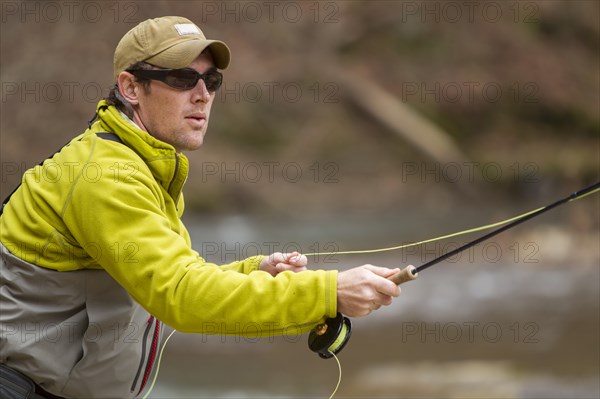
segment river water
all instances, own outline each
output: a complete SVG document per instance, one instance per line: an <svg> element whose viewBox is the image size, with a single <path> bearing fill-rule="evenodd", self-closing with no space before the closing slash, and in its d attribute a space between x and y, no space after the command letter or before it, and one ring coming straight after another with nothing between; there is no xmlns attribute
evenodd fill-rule
<svg viewBox="0 0 600 399"><path fill-rule="evenodd" d="M402 296L391 305L364 318L354 319L352 339L340 355L343 377L336 398L600 398L600 235L597 223L583 233L560 228L572 215L561 213L540 222L516 229L421 273L417 279L402 286ZM334 389L339 375L335 360L323 360L308 350L305 336L288 336L263 339L184 334L176 333L165 352L157 384L151 398L327 398ZM299 250L306 252L384 247L432 237L475 225L466 225L459 216L440 225L420 223L417 216L377 219L349 215L344 217L322 217L311 220L272 219L231 216L222 218L190 217L186 220L196 248L210 261L224 263L260 252ZM411 263L417 266L472 239L472 235L404 250L370 255L330 255L310 258L312 268L345 269L365 263L394 267Z"/></svg>

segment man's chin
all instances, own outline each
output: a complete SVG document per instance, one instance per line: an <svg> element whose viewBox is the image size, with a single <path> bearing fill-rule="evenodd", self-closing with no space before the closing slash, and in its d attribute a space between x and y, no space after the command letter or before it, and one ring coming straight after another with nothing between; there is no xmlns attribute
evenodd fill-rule
<svg viewBox="0 0 600 399"><path fill-rule="evenodd" d="M195 138L184 143L180 143L182 144L177 148L178 152L185 152L198 150L203 144L203 136L200 137L196 138Z"/></svg>

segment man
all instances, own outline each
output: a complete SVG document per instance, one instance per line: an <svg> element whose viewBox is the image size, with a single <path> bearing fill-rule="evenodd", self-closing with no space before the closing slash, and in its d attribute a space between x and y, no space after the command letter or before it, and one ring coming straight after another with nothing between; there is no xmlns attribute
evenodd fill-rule
<svg viewBox="0 0 600 399"><path fill-rule="evenodd" d="M139 396L151 375L164 323L182 332L237 334L247 325L260 326L260 335L303 334L338 312L351 316L363 316L393 300L401 290L386 278L399 271L367 265L345 271L306 271L307 258L297 253L259 256L220 266L206 262L191 246L189 234L180 219L185 205L181 191L188 174L188 160L181 152L199 149L207 130L212 103L223 79L219 71L229 66L230 50L222 41L207 40L199 28L184 17L163 17L142 22L121 38L114 55L115 86L107 99L100 102L87 130L38 167L26 172L21 186L11 196L0 218L1 263L0 310L1 397L126 398ZM27 389L35 390L37 396L27 396Z"/></svg>

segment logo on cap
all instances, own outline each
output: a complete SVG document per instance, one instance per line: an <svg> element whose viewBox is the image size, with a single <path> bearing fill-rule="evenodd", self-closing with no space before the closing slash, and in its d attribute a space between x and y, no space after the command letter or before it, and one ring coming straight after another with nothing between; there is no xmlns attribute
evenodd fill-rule
<svg viewBox="0 0 600 399"><path fill-rule="evenodd" d="M178 32L180 36L192 34L199 34L201 33L199 29L196 25L192 24L175 24L174 26L175 28Z"/></svg>

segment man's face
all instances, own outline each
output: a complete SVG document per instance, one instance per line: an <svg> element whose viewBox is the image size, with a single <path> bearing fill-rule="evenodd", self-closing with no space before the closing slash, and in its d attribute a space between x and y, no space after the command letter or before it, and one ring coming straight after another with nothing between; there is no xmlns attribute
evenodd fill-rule
<svg viewBox="0 0 600 399"><path fill-rule="evenodd" d="M210 113L215 94L207 91L204 81L200 79L192 90L178 90L160 81L150 80L150 90L138 86L138 103L133 105L134 111L134 121L143 129L156 138L172 145L178 152L196 150L201 146L207 130ZM209 52L205 50L189 67L201 73L215 67L213 59Z"/></svg>

